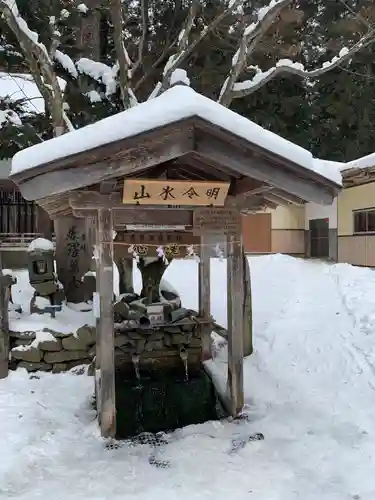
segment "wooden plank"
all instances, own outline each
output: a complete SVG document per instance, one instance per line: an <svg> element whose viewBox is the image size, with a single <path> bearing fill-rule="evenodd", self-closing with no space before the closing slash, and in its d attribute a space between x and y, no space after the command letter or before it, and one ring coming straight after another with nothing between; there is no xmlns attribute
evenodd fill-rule
<svg viewBox="0 0 375 500"><path fill-rule="evenodd" d="M98 216L99 248L99 276L100 311L99 326L101 387L100 392L101 401L100 406L101 417L100 419L101 433L102 437L115 437L116 431L115 377L114 344L113 294L113 245L112 241L113 227L113 215L110 209L100 209Z"/></svg>
<svg viewBox="0 0 375 500"><path fill-rule="evenodd" d="M193 216L192 211L185 209L174 209L176 208L150 210L149 208L130 208L129 206L123 205L121 209L113 208L114 224L115 228L136 224L151 225L176 226L179 225L187 227L192 227ZM83 208L81 209L73 209L72 213L75 217L82 218L92 218L96 216L97 212L97 208L91 208L89 209Z"/></svg>
<svg viewBox="0 0 375 500"><path fill-rule="evenodd" d="M225 235L234 234L241 234L241 221L240 212L235 208L200 208L193 211L193 235L201 235L209 233L220 233Z"/></svg>
<svg viewBox="0 0 375 500"><path fill-rule="evenodd" d="M230 182L188 180L184 181L143 179L124 179L123 200L123 204L162 205L171 204L185 206L223 206L230 186Z"/></svg>
<svg viewBox="0 0 375 500"><path fill-rule="evenodd" d="M210 252L205 235L202 235L200 243L201 245L200 251L199 274L198 279L199 286L198 290L199 296L199 316L207 321L210 317ZM202 346L202 361L206 361L212 357L211 350L211 326L200 325L201 332Z"/></svg>
<svg viewBox="0 0 375 500"><path fill-rule="evenodd" d="M252 157L243 153L236 148L231 147L217 139L203 137L198 139L196 148L197 152L203 156L214 160L229 169L233 169L245 176L263 182L265 182L271 186L301 198L306 201L310 201L320 204L331 204L335 195L334 190L314 182L308 178L309 171L301 167L301 171L306 173L307 178L305 179L293 172L275 166L260 157Z"/></svg>
<svg viewBox="0 0 375 500"><path fill-rule="evenodd" d="M244 272L241 245L235 242L238 236L228 236L227 281L228 325L228 388L229 392L231 416L234 417L242 410L244 402L243 373L243 315L244 293L243 274Z"/></svg>

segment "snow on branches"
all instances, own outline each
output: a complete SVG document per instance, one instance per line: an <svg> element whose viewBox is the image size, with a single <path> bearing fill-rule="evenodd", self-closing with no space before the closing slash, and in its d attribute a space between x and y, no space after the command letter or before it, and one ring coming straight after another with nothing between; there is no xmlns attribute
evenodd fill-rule
<svg viewBox="0 0 375 500"><path fill-rule="evenodd" d="M250 65L250 60L259 43L272 25L278 18L282 10L291 5L293 0L271 0L268 5L260 9L255 13L257 20L245 27L238 47L232 59L232 65L228 75L222 87L218 101L223 105L229 107L233 99L243 97L252 93L259 89L272 79L286 73L297 75L305 79L316 78L338 66L342 63L348 60L357 52L373 41L375 40L375 29L370 29L352 48L343 47L335 57L330 61L326 61L321 67L309 71L305 69L303 64L286 59L279 60L274 67L264 71L257 66ZM253 70L255 74L252 79L240 82L238 82L241 75L246 70Z"/></svg>
<svg viewBox="0 0 375 500"><path fill-rule="evenodd" d="M0 0L0 12L8 25L16 37L39 91L44 99L46 107L50 113L54 135L57 136L63 134L66 129L71 130L72 126L65 112L64 105L63 94L50 56L53 56L58 44L59 33L53 28L51 48L49 53L44 44L40 43L38 34L30 30L26 22L20 15L17 5L16 0ZM54 21L51 21L52 26L54 27Z"/></svg>

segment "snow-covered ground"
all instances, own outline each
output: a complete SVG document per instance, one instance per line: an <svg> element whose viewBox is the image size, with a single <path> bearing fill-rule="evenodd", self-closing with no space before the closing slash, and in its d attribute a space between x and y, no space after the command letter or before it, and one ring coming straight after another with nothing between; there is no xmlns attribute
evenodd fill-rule
<svg viewBox="0 0 375 500"><path fill-rule="evenodd" d="M107 449L100 439L90 404L93 380L87 376L38 374L38 378L30 378L25 372L13 372L8 379L0 381L0 426L1 432L0 499L36 500L50 498L54 500L119 500L134 498L138 500L212 499L301 500L375 500L375 274L372 270L305 261L277 255L251 258L256 353L245 362L245 384L249 421L231 422L212 422L179 430L166 437L168 442L156 450L157 460L165 461L170 467L157 468L149 458L156 452L148 445L123 443L118 449ZM197 279L194 261L173 262L165 277L180 291L184 304L194 308ZM218 321L225 324L225 264L214 261L212 268L212 310ZM247 442L248 436L260 431L265 437L264 441ZM217 360L219 368L225 368L223 350Z"/></svg>

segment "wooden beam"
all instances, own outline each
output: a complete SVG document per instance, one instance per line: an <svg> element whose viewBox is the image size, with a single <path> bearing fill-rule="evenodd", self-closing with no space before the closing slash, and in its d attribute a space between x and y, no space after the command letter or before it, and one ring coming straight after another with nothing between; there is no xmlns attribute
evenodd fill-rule
<svg viewBox="0 0 375 500"><path fill-rule="evenodd" d="M206 235L202 235L201 240L199 270L199 316L206 320L210 319L210 254L207 237ZM211 350L211 324L208 328L207 325L201 325L202 356L202 361L206 361L212 357Z"/></svg>
<svg viewBox="0 0 375 500"><path fill-rule="evenodd" d="M291 194L281 190L275 189L273 189L270 193L270 194L288 201L289 202L296 205L300 205L304 204L304 200ZM268 193L265 193L265 196L268 196Z"/></svg>
<svg viewBox="0 0 375 500"><path fill-rule="evenodd" d="M327 205L332 203L335 194L334 190L322 185L320 186L309 178L303 179L294 172L271 165L263 159L251 157L250 153L242 152L236 148L227 145L217 139L213 138L202 137L197 139L196 151L204 158L208 158L230 169L235 170L245 176L263 182L265 182L271 186L289 193L304 200ZM303 168L301 166L301 171L305 173ZM308 175L308 169L305 174Z"/></svg>
<svg viewBox="0 0 375 500"><path fill-rule="evenodd" d="M191 210L185 209L184 210L171 208L172 209L158 209L152 210L146 209L142 208L133 208L125 210L119 209L113 209L114 227L117 228L129 224L160 225L168 225L173 226L178 225L182 225L186 227L191 227L193 215ZM72 213L75 217L82 218L94 218L97 214L97 209L73 209Z"/></svg>
<svg viewBox="0 0 375 500"><path fill-rule="evenodd" d="M227 243L228 250L227 265L227 293L228 315L228 388L229 392L231 416L236 417L242 410L244 403L243 370L243 327L244 313L243 306L245 301L243 276L244 274L242 250L242 245L238 244L238 236L228 236Z"/></svg>
<svg viewBox="0 0 375 500"><path fill-rule="evenodd" d="M110 209L100 209L98 216L99 250L99 283L100 305L99 331L100 359L100 396L101 400L100 405L100 424L102 437L115 437L116 433L116 412L115 389L114 327L113 304L113 216Z"/></svg>

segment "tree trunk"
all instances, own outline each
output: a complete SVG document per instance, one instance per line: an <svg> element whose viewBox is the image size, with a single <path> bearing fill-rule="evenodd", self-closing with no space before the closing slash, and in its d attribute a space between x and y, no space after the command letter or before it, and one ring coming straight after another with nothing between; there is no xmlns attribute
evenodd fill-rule
<svg viewBox="0 0 375 500"><path fill-rule="evenodd" d="M159 290L160 284L166 268L169 265L164 263L162 258L153 261L148 263L145 259L141 258L138 264L138 266L142 275L142 287L141 296L149 299L150 303L159 302L160 300Z"/></svg>
<svg viewBox="0 0 375 500"><path fill-rule="evenodd" d="M118 269L119 275L119 293L121 294L130 293L134 293L133 280L133 258L125 257L118 257L120 258L115 258L115 262Z"/></svg>

